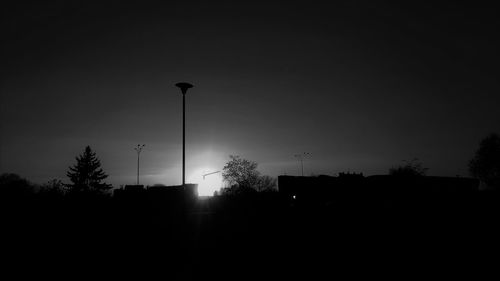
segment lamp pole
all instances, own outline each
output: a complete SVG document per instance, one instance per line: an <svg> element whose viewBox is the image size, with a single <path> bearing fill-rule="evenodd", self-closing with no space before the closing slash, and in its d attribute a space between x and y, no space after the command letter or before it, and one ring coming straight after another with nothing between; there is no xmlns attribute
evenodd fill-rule
<svg viewBox="0 0 500 281"><path fill-rule="evenodd" d="M138 145L133 149L137 151L137 185L139 185L139 162L140 164L139 159L140 153L145 146L145 144L140 145L139 143Z"/></svg>
<svg viewBox="0 0 500 281"><path fill-rule="evenodd" d="M182 82L174 84L181 90L183 97L183 130L182 135L183 133L182 140L182 186L185 186L185 96L188 89L193 87L193 85L189 83L183 82Z"/></svg>

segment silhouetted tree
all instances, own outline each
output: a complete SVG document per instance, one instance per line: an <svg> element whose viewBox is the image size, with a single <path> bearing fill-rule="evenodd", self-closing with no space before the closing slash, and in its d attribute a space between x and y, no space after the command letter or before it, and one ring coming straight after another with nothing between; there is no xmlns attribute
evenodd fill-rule
<svg viewBox="0 0 500 281"><path fill-rule="evenodd" d="M80 156L76 157L77 163L73 166L69 168L67 175L72 183L68 185L70 192L80 192L91 191L101 193L110 189L112 185L101 182L108 177L101 168L101 164L95 153L91 149L88 145Z"/></svg>
<svg viewBox="0 0 500 281"><path fill-rule="evenodd" d="M14 173L5 173L0 175L0 192L1 196L5 197L5 198L14 196L15 197L21 197L31 195L34 193L34 186L27 180Z"/></svg>
<svg viewBox="0 0 500 281"><path fill-rule="evenodd" d="M427 172L428 168L423 167L422 163L417 159L419 158L415 158L409 161L405 160L404 159L405 164L396 167L392 167L389 171L389 174L395 176L405 176L403 177L412 176L425 176Z"/></svg>
<svg viewBox="0 0 500 281"><path fill-rule="evenodd" d="M239 186L235 185L230 187L225 187L221 188L218 194L219 195L240 195L257 193L257 191L253 188L243 188Z"/></svg>
<svg viewBox="0 0 500 281"><path fill-rule="evenodd" d="M257 170L257 163L249 160L243 159L239 156L230 155L230 161L223 167L223 171L222 175L224 180L230 185L225 191L229 191L228 189L233 189L234 192L237 189L241 191L255 187L257 185L259 178L259 173Z"/></svg>
<svg viewBox="0 0 500 281"><path fill-rule="evenodd" d="M50 180L46 183L40 186L40 193L45 195L60 196L64 195L66 188L65 184L60 180L56 179L51 179L53 180Z"/></svg>
<svg viewBox="0 0 500 281"><path fill-rule="evenodd" d="M258 163L244 159L238 156L230 155L230 161L224 166L222 175L224 180L228 183L229 187L221 189L220 194L238 194L269 191L276 191L276 179L265 175L261 176L257 169Z"/></svg>
<svg viewBox="0 0 500 281"><path fill-rule="evenodd" d="M483 139L480 143L479 147L474 156L469 163L469 171L471 175L477 178L485 183L490 186L500 186L500 137L496 134L491 134Z"/></svg>
<svg viewBox="0 0 500 281"><path fill-rule="evenodd" d="M258 181L256 186L256 190L260 192L270 192L277 191L276 186L276 182L277 182L275 178L266 175L258 177Z"/></svg>

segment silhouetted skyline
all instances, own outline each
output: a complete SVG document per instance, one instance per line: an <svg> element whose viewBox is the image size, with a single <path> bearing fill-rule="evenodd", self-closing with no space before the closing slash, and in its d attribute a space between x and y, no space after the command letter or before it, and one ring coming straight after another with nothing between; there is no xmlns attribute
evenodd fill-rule
<svg viewBox="0 0 500 281"><path fill-rule="evenodd" d="M467 176L467 164L481 139L489 133L499 131L499 48L497 9L482 3L385 4L366 1L346 2L317 1L277 3L270 2L172 2L102 3L57 1L49 4L39 2L12 4L2 10L2 80L0 84L0 171L17 173L35 182L44 182L55 177L66 180L65 172L85 146L89 145L97 152L113 186L136 183L136 144L147 144L141 154L141 184L179 184L181 180L182 147L182 96L174 84L185 80L196 85L186 96L186 178L221 169L231 153L255 161L263 173L275 176L281 174L300 175L301 167L294 155L305 152L312 154L304 163L304 174L333 174L346 171L383 174L403 160L418 157L429 170L428 175Z"/></svg>

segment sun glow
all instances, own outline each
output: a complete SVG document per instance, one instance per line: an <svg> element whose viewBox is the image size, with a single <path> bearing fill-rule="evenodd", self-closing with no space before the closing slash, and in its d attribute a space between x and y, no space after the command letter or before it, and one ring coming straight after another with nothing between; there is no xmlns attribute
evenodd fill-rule
<svg viewBox="0 0 500 281"><path fill-rule="evenodd" d="M188 179L188 182L198 184L198 196L213 196L215 191L219 191L222 186L222 171L210 168L204 168L202 169L198 169L191 174Z"/></svg>

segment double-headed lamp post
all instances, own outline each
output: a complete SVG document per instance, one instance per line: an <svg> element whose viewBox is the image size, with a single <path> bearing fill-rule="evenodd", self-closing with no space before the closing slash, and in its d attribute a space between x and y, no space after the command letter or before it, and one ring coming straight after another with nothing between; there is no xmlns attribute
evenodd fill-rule
<svg viewBox="0 0 500 281"><path fill-rule="evenodd" d="M145 146L145 144L140 145L139 143L138 145L133 149L137 151L137 185L139 185L139 159L140 153Z"/></svg>
<svg viewBox="0 0 500 281"><path fill-rule="evenodd" d="M182 144L183 142L182 149L182 186L185 186L185 96L188 89L193 87L193 85L189 83L183 82L182 82L174 84L181 90L183 97L183 131Z"/></svg>
<svg viewBox="0 0 500 281"><path fill-rule="evenodd" d="M303 161L304 157L306 157L310 155L310 153L304 152L301 154L295 154L294 157L298 158L301 164L301 175L304 176Z"/></svg>

